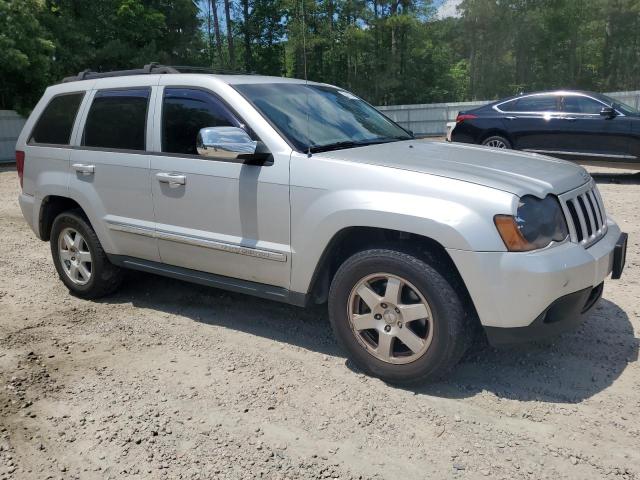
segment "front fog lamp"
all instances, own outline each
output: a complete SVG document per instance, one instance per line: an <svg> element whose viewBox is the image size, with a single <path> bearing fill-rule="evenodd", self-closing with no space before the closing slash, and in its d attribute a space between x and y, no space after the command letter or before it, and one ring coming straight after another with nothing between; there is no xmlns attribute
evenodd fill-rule
<svg viewBox="0 0 640 480"><path fill-rule="evenodd" d="M554 241L561 242L567 238L568 234L567 225L560 205L556 197L549 195L542 200L527 194L520 199L516 216L506 215L498 215L494 216L494 222L506 247L510 251L527 251L544 248Z"/></svg>

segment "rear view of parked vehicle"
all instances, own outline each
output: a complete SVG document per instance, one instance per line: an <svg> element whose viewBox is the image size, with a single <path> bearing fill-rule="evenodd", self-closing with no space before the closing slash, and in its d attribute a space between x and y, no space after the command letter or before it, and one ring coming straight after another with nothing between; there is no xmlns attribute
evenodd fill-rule
<svg viewBox="0 0 640 480"><path fill-rule="evenodd" d="M537 339L575 326L600 298L605 277L619 278L625 263L626 236L606 213L595 182L581 166L546 157L453 144L421 142L355 95L336 87L291 79L237 75L183 74L170 67L150 65L141 70L99 74L86 72L48 88L26 123L17 143L16 159L22 188L19 200L24 217L39 238L48 242L59 277L72 294L92 300L117 290L125 269L134 269L298 305L327 303L330 321L338 341L356 365L367 373L395 383L425 382L445 376L461 358L474 333L482 327L493 344Z"/></svg>
<svg viewBox="0 0 640 480"><path fill-rule="evenodd" d="M640 168L640 113L634 108L601 94L576 91L555 91L521 95L505 99L471 110L460 112L450 138L454 142L473 143L501 149L513 149L539 153L589 164L626 168Z"/></svg>

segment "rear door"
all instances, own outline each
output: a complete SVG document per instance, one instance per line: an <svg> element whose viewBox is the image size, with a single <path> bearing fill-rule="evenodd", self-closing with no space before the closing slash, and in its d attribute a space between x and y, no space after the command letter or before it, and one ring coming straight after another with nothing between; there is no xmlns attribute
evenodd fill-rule
<svg viewBox="0 0 640 480"><path fill-rule="evenodd" d="M90 92L90 105L83 114L82 123L84 127L75 140L70 160L71 170L70 193L84 207L107 253L158 261L159 255L154 233L155 225L149 175L149 157L146 153L146 145L151 143L153 96L152 83L157 81L157 76L148 76L137 86L122 88L109 88L109 84Z"/></svg>
<svg viewBox="0 0 640 480"><path fill-rule="evenodd" d="M558 128L561 123L560 98L555 94L534 94L521 97L496 105L495 109L502 113L505 126L513 142L513 147L520 150L551 149L559 148L561 140L558 133Z"/></svg>

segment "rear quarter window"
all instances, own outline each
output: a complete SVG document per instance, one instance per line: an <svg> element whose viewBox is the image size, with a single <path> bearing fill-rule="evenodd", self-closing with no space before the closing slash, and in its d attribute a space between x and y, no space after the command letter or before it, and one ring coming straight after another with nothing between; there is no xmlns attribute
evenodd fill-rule
<svg viewBox="0 0 640 480"><path fill-rule="evenodd" d="M78 110L84 96L84 92L80 93L76 93L64 94L53 97L40 116L30 136L29 143L61 145L69 145L73 127Z"/></svg>

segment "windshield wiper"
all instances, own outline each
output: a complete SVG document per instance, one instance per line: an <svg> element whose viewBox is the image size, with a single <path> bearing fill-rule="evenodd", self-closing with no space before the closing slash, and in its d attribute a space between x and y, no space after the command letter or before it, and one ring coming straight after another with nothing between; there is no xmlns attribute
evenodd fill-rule
<svg viewBox="0 0 640 480"><path fill-rule="evenodd" d="M312 153L324 152L328 151L341 149L346 148L350 148L363 145L359 142L351 141L339 141L341 142L336 142L328 144L322 145L317 145L309 147L308 150Z"/></svg>
<svg viewBox="0 0 640 480"><path fill-rule="evenodd" d="M382 138L360 141L343 141L322 145L317 145L309 147L308 150L312 153L316 153L336 150L350 148L359 147L376 144L393 142L394 141L409 140L412 138L396 137L380 137Z"/></svg>

